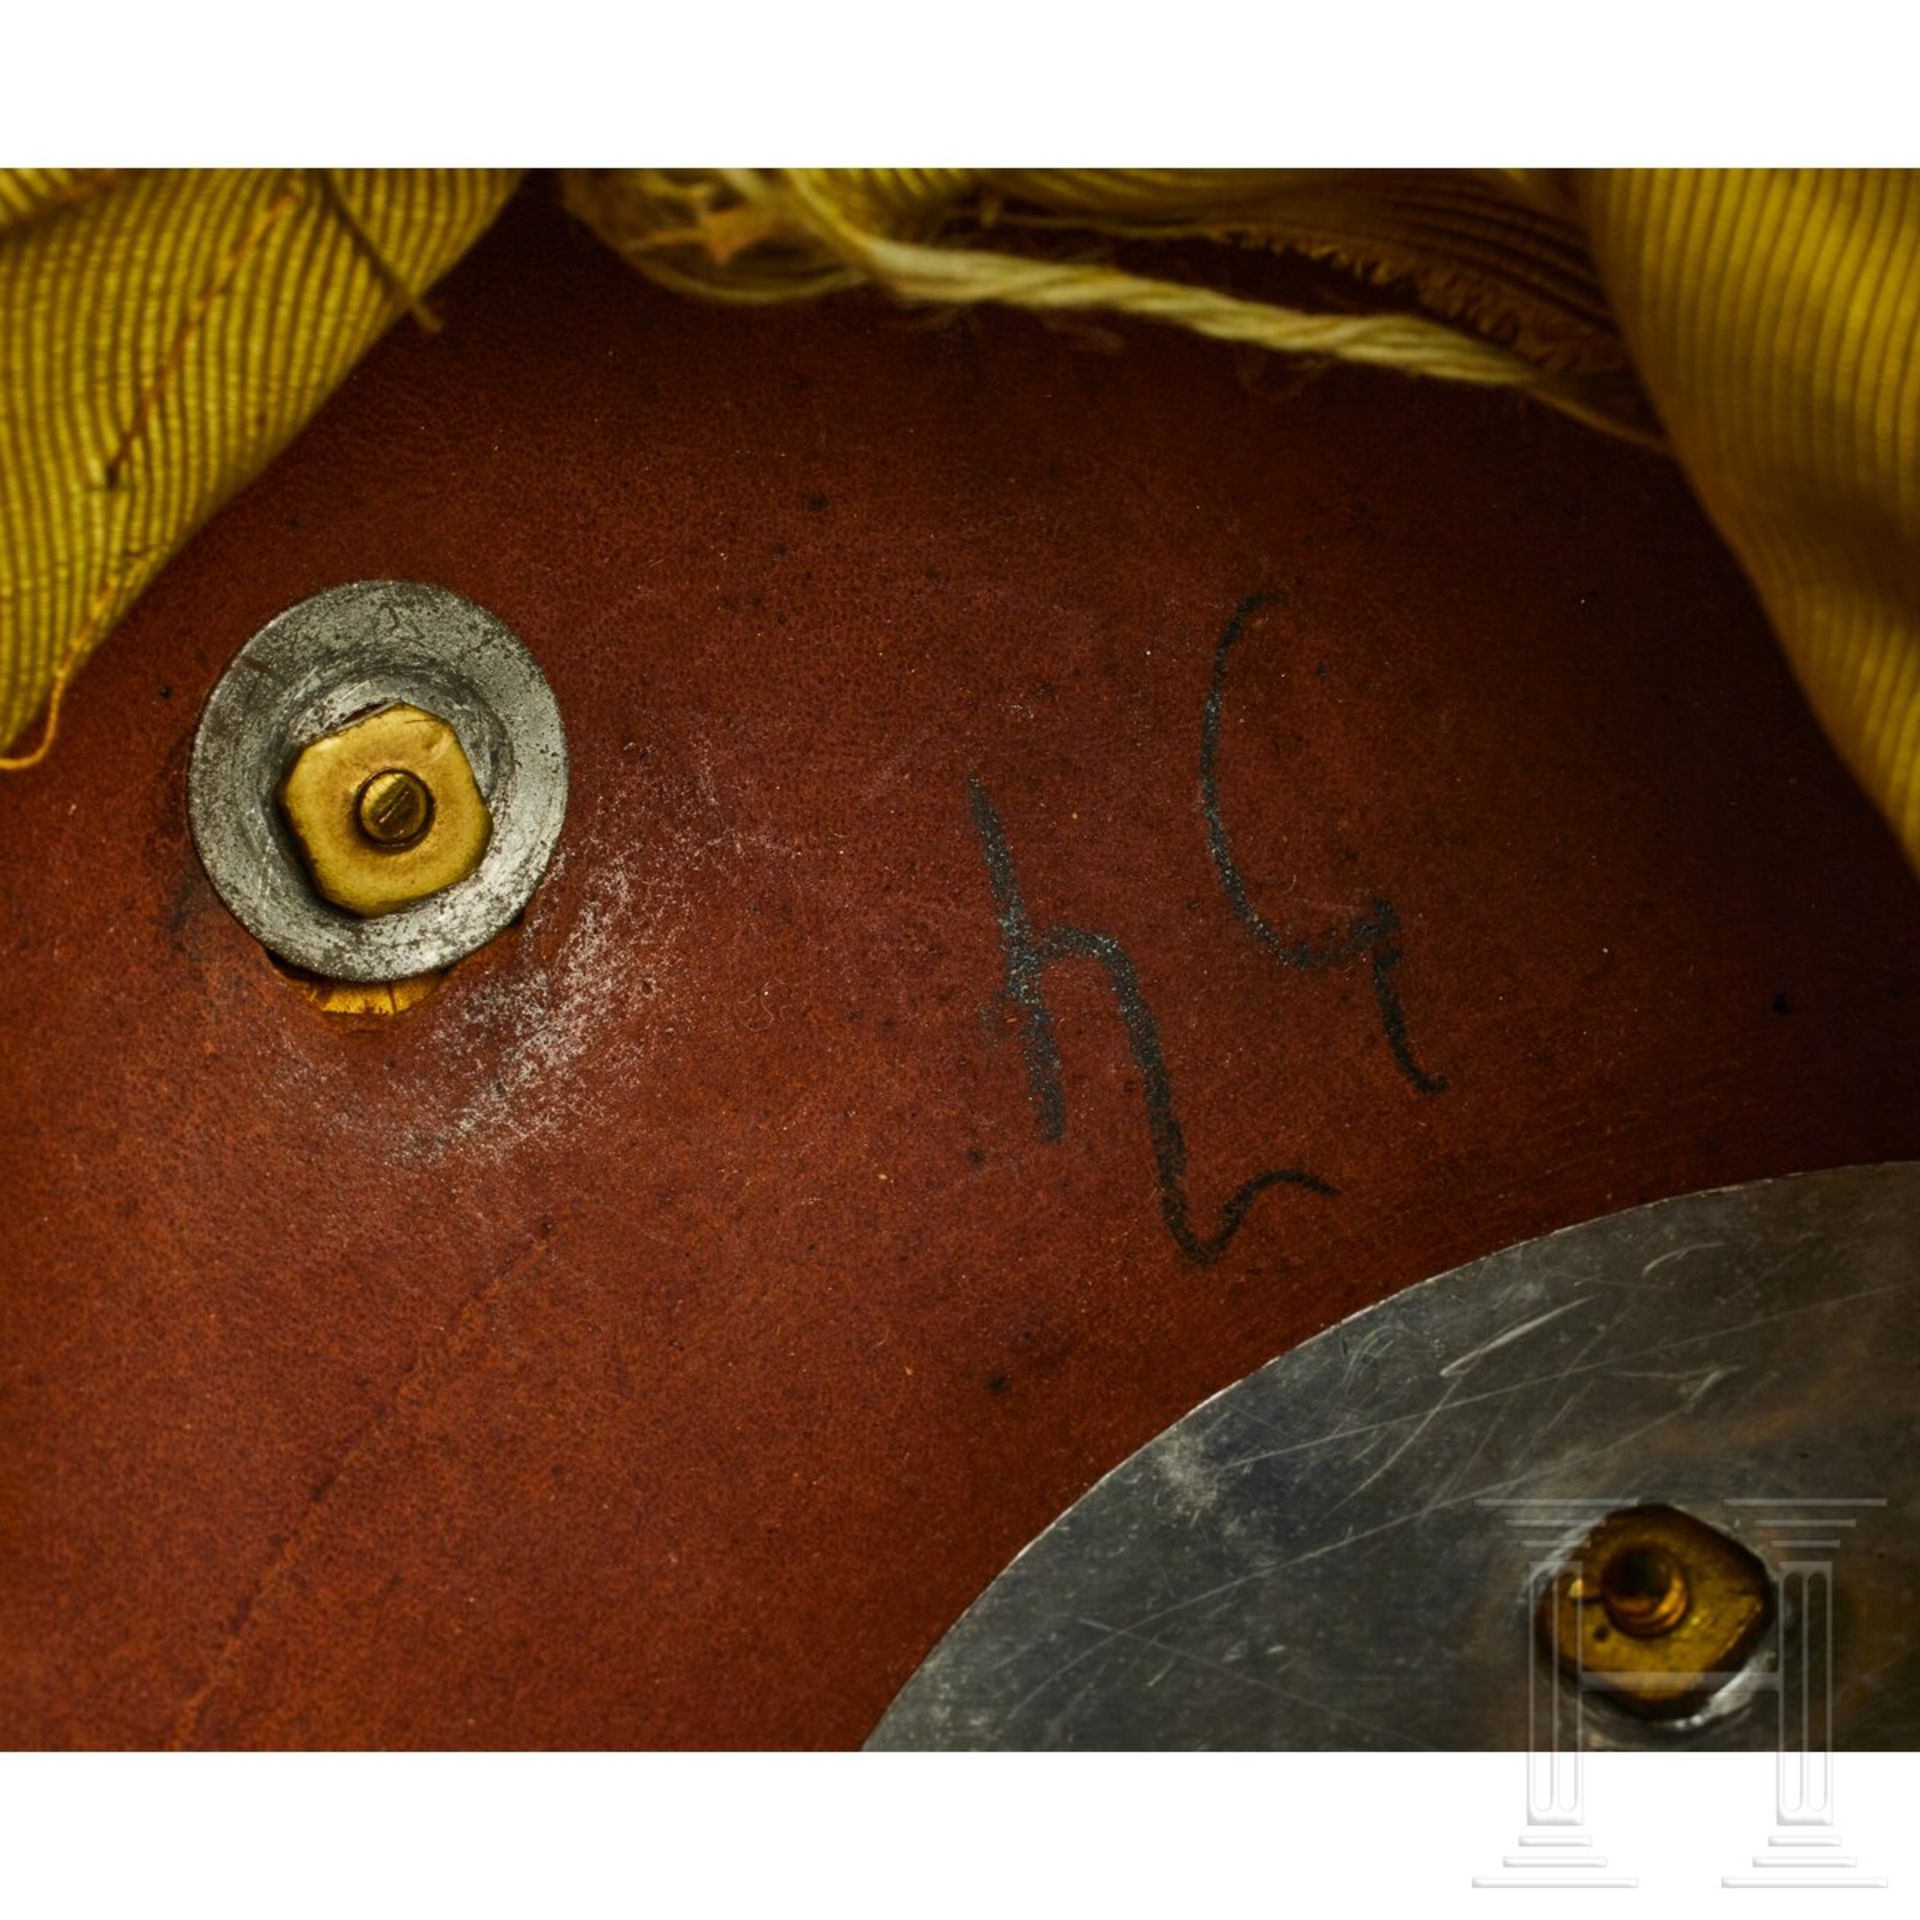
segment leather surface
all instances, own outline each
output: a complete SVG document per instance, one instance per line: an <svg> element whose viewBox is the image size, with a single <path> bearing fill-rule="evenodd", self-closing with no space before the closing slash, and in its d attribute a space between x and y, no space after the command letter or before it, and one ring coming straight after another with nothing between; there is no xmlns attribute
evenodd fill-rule
<svg viewBox="0 0 1920 1920"><path fill-rule="evenodd" d="M442 290L445 334L391 336L279 464L196 540L77 683L52 761L0 788L0 1475L0 1740L25 1745L832 1745L857 1743L931 1644L1013 1553L1109 1466L1209 1393L1347 1313L1471 1256L1605 1211L1712 1183L1920 1152L1920 903L1891 841L1814 730L1742 582L1668 467L1508 401L1349 373L1247 380L1229 353L1138 329L1114 353L1003 315L932 327L861 301L767 314L685 305L640 283L542 204L523 202ZM294 989L209 892L185 829L184 772L198 709L236 647L295 599L358 576L435 580L499 612L543 662L569 728L575 782L560 857L521 925L397 1019L329 1020Z"/></svg>

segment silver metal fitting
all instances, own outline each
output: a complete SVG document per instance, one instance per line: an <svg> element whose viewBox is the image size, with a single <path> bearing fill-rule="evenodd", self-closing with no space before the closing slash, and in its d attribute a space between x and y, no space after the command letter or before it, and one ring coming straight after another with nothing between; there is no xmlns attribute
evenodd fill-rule
<svg viewBox="0 0 1920 1920"><path fill-rule="evenodd" d="M518 638L496 616L447 588L379 580L339 586L300 603L273 619L240 650L208 700L197 733L189 774L189 816L199 856L220 898L257 939L287 962L330 980L392 982L441 970L494 938L522 910L545 871L563 825L568 787L567 747L556 703L540 670ZM309 748L372 714L403 706L439 720L454 734L492 825L476 865L439 889L368 917L326 898L283 806L283 785Z"/></svg>

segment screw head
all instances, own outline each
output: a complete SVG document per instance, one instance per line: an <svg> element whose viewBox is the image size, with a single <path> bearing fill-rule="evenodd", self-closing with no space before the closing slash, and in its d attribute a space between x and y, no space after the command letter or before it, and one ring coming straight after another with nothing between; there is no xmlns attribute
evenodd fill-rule
<svg viewBox="0 0 1920 1920"><path fill-rule="evenodd" d="M413 705L397 704L360 717L303 747L279 788L280 805L318 894L349 913L366 919L409 906L468 877L480 863L491 834L492 820L458 736L446 721Z"/></svg>
<svg viewBox="0 0 1920 1920"><path fill-rule="evenodd" d="M398 849L413 845L428 829L434 810L433 795L416 773L400 768L389 768L375 774L360 790L356 807L356 822L364 836L377 847Z"/></svg>

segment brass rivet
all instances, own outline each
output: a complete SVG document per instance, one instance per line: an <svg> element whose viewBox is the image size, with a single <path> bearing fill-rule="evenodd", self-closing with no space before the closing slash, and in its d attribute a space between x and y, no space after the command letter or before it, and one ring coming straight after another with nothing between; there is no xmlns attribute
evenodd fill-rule
<svg viewBox="0 0 1920 1920"><path fill-rule="evenodd" d="M1685 1616L1690 1598L1683 1568L1674 1555L1658 1544L1636 1544L1623 1547L1608 1560L1600 1576L1601 1600L1610 1621L1619 1630L1637 1638L1653 1638L1668 1632Z"/></svg>
<svg viewBox="0 0 1920 1920"><path fill-rule="evenodd" d="M1771 1586L1765 1566L1737 1540L1691 1515L1661 1503L1611 1512L1576 1545L1540 1598L1539 1627L1548 1649L1583 1688L1602 1690L1622 1708L1653 1718L1681 1718L1697 1711L1745 1665L1772 1615Z"/></svg>
<svg viewBox="0 0 1920 1920"><path fill-rule="evenodd" d="M390 768L374 774L359 791L355 821L363 835L376 846L397 851L411 845L425 833L433 817L433 796L420 777L405 769Z"/></svg>

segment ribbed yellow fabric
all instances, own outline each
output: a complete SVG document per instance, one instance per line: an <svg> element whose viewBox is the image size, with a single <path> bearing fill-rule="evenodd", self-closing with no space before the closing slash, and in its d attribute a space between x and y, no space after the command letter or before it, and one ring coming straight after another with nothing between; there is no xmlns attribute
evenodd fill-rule
<svg viewBox="0 0 1920 1920"><path fill-rule="evenodd" d="M1704 506L1752 578L1804 689L1836 745L1920 864L1920 173L1798 170L1794 172L1624 172L1593 175L1577 185L1596 259L1644 384Z"/></svg>
<svg viewBox="0 0 1920 1920"><path fill-rule="evenodd" d="M44 170L0 172L0 746L46 706L39 740L0 765L32 763L50 744L66 679L96 641L208 515L263 468L375 340L483 231L516 184L513 172L154 171L112 173Z"/></svg>
<svg viewBox="0 0 1920 1920"><path fill-rule="evenodd" d="M113 184L120 177L117 171L61 169L0 169L0 231L25 222L41 213L73 204Z"/></svg>
<svg viewBox="0 0 1920 1920"><path fill-rule="evenodd" d="M638 266L670 285L714 297L777 301L869 282L909 299L1129 312L1219 337L1526 390L1617 432L1637 432L1645 402L1620 361L1621 335L1673 447L1721 531L1751 574L1821 720L1920 864L1920 175L1882 172L1355 173L878 170L573 173L562 181L568 204ZM47 703L38 743L0 766L31 764L50 742L67 676L169 556L300 427L387 323L461 255L513 189L513 173L114 172L0 170L0 747ZM1193 237L1298 250L1413 287L1422 314L1305 315L1102 265L1099 242Z"/></svg>

